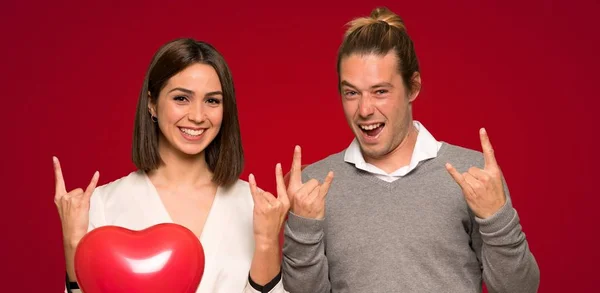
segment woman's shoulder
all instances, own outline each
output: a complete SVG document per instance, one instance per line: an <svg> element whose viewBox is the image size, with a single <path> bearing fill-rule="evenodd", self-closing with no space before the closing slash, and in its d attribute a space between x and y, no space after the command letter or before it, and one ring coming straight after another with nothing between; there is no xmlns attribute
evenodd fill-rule
<svg viewBox="0 0 600 293"><path fill-rule="evenodd" d="M239 206L239 208L252 210L254 205L250 189L249 182L239 179L231 184L227 186L221 186L219 191L221 198L233 205Z"/></svg>
<svg viewBox="0 0 600 293"><path fill-rule="evenodd" d="M221 186L220 188L220 192L224 195L231 197L238 198L236 199L248 198L252 199L250 189L249 183L246 181L239 179L238 180L231 184L227 186Z"/></svg>
<svg viewBox="0 0 600 293"><path fill-rule="evenodd" d="M127 175L102 185L96 188L94 192L94 196L101 197L105 201L109 198L116 194L132 192L141 187L146 186L145 182L146 178L145 172L139 170L131 172Z"/></svg>
<svg viewBox="0 0 600 293"><path fill-rule="evenodd" d="M250 186L248 182L241 179L239 179L227 187L222 187L223 190L227 192L238 194L242 193L246 193L250 194Z"/></svg>
<svg viewBox="0 0 600 293"><path fill-rule="evenodd" d="M146 177L144 172L134 171L127 175L100 186L95 189L90 201L90 229L95 228L109 224L139 229L143 228L146 224L143 220L143 213L140 212L140 204L143 202L139 200L140 196L148 193L147 183L145 184Z"/></svg>

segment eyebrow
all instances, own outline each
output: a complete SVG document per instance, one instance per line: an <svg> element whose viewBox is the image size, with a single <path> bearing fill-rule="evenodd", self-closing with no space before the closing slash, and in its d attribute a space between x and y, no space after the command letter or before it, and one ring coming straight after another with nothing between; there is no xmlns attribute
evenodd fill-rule
<svg viewBox="0 0 600 293"><path fill-rule="evenodd" d="M393 87L393 85L391 83L387 82L381 82L370 87L371 89L385 87ZM343 80L341 83L341 86L347 86L355 89L359 89L358 88L347 81Z"/></svg>
<svg viewBox="0 0 600 293"><path fill-rule="evenodd" d="M193 95L195 93L191 90L179 87L177 87L172 89L167 93L170 93L174 91L179 91L189 94Z"/></svg>
<svg viewBox="0 0 600 293"><path fill-rule="evenodd" d="M194 95L194 91L187 89L179 87L169 90L171 91L167 92L170 93L174 91L179 91L192 95ZM219 95L223 95L222 91L212 91L214 92L209 92L204 95L206 96L212 96Z"/></svg>
<svg viewBox="0 0 600 293"><path fill-rule="evenodd" d="M376 84L370 87L373 88L390 87L394 87L393 86L391 83L387 82L383 82Z"/></svg>
<svg viewBox="0 0 600 293"><path fill-rule="evenodd" d="M347 81L345 80L343 80L340 84L341 86L345 86L350 87L356 89L358 88Z"/></svg>

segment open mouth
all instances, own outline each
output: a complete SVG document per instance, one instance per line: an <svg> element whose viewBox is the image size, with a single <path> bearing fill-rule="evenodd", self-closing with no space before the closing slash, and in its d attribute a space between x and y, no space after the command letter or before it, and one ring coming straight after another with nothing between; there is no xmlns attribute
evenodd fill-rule
<svg viewBox="0 0 600 293"><path fill-rule="evenodd" d="M179 127L180 131L186 136L193 138L200 137L203 133L205 129L192 129Z"/></svg>
<svg viewBox="0 0 600 293"><path fill-rule="evenodd" d="M367 136L372 138L376 137L380 134L383 129L385 125L385 123L375 123L373 124L367 124L359 125L360 130Z"/></svg>

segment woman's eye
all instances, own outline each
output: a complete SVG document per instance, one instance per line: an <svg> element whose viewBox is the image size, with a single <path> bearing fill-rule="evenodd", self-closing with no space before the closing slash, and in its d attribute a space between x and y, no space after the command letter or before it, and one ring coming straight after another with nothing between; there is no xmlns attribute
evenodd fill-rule
<svg viewBox="0 0 600 293"><path fill-rule="evenodd" d="M207 98L207 102L210 104L214 104L217 105L221 103L221 100L214 98L209 98L208 100Z"/></svg>

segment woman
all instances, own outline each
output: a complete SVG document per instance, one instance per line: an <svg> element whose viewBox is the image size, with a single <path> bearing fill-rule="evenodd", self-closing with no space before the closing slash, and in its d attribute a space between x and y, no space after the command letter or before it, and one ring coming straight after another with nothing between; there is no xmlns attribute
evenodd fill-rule
<svg viewBox="0 0 600 293"><path fill-rule="evenodd" d="M176 223L188 228L201 240L205 253L205 271L197 292L285 292L281 283L279 233L289 206L280 164L276 168L278 198L257 188L254 177L250 175L250 184L238 179L243 167L243 156L232 77L225 60L211 45L190 39L179 39L164 45L155 55L147 72L137 106L132 151L132 157L138 171L96 189L99 176L97 171L86 190L78 189L66 192L59 161L53 157L56 180L55 201L61 218L67 267L68 287L77 287L74 265L75 250L82 237L91 230L106 225L115 225L134 230L141 230L160 223Z"/></svg>

